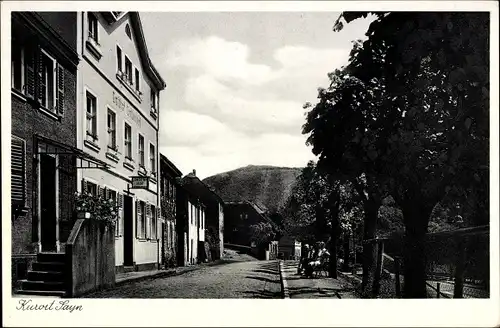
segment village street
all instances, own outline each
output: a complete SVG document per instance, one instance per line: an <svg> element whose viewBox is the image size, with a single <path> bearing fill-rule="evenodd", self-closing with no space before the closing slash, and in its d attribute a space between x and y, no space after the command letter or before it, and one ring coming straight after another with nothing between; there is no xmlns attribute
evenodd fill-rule
<svg viewBox="0 0 500 328"><path fill-rule="evenodd" d="M83 296L87 298L268 298L281 298L280 280L277 261L247 261L229 263L211 266L201 266L197 269L175 276L153 279L125 284L114 289Z"/></svg>

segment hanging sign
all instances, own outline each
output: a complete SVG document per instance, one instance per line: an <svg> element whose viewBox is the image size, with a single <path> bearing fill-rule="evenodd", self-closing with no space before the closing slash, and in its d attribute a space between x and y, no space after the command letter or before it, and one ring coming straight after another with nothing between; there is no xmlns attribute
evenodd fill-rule
<svg viewBox="0 0 500 328"><path fill-rule="evenodd" d="M149 187L149 178L144 176L133 176L132 179L132 185L131 189L148 189Z"/></svg>

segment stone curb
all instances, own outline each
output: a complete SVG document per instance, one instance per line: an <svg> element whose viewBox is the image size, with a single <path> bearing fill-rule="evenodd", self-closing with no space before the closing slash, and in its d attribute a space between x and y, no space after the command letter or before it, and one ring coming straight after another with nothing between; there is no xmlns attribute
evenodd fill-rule
<svg viewBox="0 0 500 328"><path fill-rule="evenodd" d="M288 286L283 266L283 261L279 261L278 264L279 271L280 275L280 280L282 296L284 299L288 299L290 298L289 293Z"/></svg>

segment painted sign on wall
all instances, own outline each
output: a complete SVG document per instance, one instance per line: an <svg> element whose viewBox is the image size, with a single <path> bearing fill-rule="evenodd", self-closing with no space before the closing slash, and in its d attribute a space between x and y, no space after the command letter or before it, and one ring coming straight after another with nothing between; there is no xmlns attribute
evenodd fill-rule
<svg viewBox="0 0 500 328"><path fill-rule="evenodd" d="M140 115L137 114L135 108L128 103L124 98L114 91L113 92L113 102L115 106L123 112L133 121L139 126L137 127L141 127L141 119Z"/></svg>

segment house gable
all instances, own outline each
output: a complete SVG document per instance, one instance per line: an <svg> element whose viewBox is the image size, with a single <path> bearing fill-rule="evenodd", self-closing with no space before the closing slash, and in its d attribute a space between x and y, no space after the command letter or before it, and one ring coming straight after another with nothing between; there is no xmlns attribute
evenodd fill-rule
<svg viewBox="0 0 500 328"><path fill-rule="evenodd" d="M158 91L162 90L166 88L166 84L154 66L149 56L146 42L139 13L137 12L101 12L101 14L109 24L113 30L121 28L125 29L128 23L131 31L131 37L137 50L142 72L145 74Z"/></svg>

